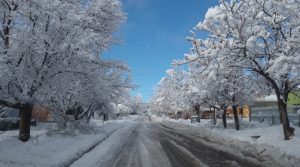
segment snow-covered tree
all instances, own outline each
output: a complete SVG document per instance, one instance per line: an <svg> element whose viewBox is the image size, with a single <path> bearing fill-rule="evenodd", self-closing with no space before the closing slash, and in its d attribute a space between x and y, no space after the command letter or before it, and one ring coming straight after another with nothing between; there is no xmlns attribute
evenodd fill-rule
<svg viewBox="0 0 300 167"><path fill-rule="evenodd" d="M129 104L130 107L132 111L131 112L132 114L136 114L141 113L141 111L143 108L143 102L142 95L138 94L137 95L131 98Z"/></svg>
<svg viewBox="0 0 300 167"><path fill-rule="evenodd" d="M102 61L98 55L105 50L109 46L115 42L112 34L124 20L124 15L121 9L121 3L117 0L92 0L86 1L80 0L68 1L52 0L54 1L40 0L0 0L0 60L1 64L0 69L0 105L19 109L21 113L20 130L19 138L23 141L29 140L30 134L30 122L31 112L33 105L41 103L47 107L52 108L53 104L57 107L59 102L65 107L62 99L71 97L81 99L78 95L82 95L86 92L91 92L89 88L97 85L103 88L102 96L117 96L113 93L104 95L109 87L115 87L114 79L118 80L117 77L108 78L107 74L112 70L102 70L111 67L119 67L115 63ZM60 92L65 95L69 93L68 97L61 97ZM106 86L101 85L105 81Z"/></svg>
<svg viewBox="0 0 300 167"><path fill-rule="evenodd" d="M50 96L56 97L54 104L52 98L50 102L49 101L43 102L47 104L51 104L55 111L56 110L61 111L61 113L65 113L72 114L76 120L83 118L86 118L87 122L93 116L95 111L100 109L105 108L111 103L119 103L123 101L124 97L128 94L127 90L131 88L131 84L128 76L128 68L124 65L118 62L105 62L104 66L98 67L98 65L89 64L85 69L91 68L92 73L88 73L82 78L78 77L74 78L68 88L70 89L60 88L60 94L55 96L56 89L49 92L55 93ZM60 83L65 82L70 84L70 80L66 80L63 78L61 78ZM111 65L107 67L107 63ZM98 63L104 63L103 61Z"/></svg>
<svg viewBox="0 0 300 167"><path fill-rule="evenodd" d="M185 71L178 69L171 69L166 71L166 76L161 79L157 86L153 97L150 103L150 107L152 112L158 113L162 113L166 114L171 113L177 113L178 111L189 110L190 104L187 97L185 93L187 79L185 77L187 76Z"/></svg>
<svg viewBox="0 0 300 167"><path fill-rule="evenodd" d="M222 64L227 65L233 69L243 69L246 76L252 74L263 78L267 81L266 85L274 89L277 97L279 110L284 133L284 139L288 139L294 134L293 130L290 126L287 114L287 104L288 94L299 85L299 78L296 74L296 70L300 63L299 48L299 44L300 38L299 34L300 26L300 15L298 10L300 7L300 2L296 1L282 0L221 0L219 5L208 10L205 17L204 21L199 23L196 27L197 30L203 31L207 31L209 35L208 39L204 40L195 38L191 38L194 44L195 54L187 58L188 62L196 61L200 59L204 59L211 64L214 59L222 60ZM249 77L255 81L258 77Z"/></svg>

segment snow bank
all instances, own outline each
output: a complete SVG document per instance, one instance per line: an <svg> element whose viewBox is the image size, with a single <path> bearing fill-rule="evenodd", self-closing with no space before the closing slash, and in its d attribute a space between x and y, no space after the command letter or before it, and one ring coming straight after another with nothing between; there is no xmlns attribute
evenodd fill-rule
<svg viewBox="0 0 300 167"><path fill-rule="evenodd" d="M77 161L76 161L70 166L73 167L87 167L104 166L108 166L104 163L114 158L113 151L116 150L120 150L123 146L125 140L129 137L131 133L130 133L134 128L132 127L137 126L137 123L129 123L126 127L118 129L116 132L109 136L109 138L96 147L90 152L89 152Z"/></svg>
<svg viewBox="0 0 300 167"><path fill-rule="evenodd" d="M160 117L155 115L150 115L149 118L150 116L150 120L158 122L161 122L165 120L172 120L168 117L164 116Z"/></svg>
<svg viewBox="0 0 300 167"><path fill-rule="evenodd" d="M222 124L212 125L210 120L203 120L199 123L193 123L189 120L181 120L183 119L176 120L172 119L170 120L162 120L163 123L178 130L197 136L203 139L217 149L228 152L237 156L257 159L266 166L287 166L291 167L296 166L300 163L300 128L296 127L296 131L295 132L296 136L292 139L287 141L283 140L283 134L281 126L269 126L266 124L261 124L257 122L253 123L250 123L246 121L241 121L241 130L237 132L234 128L234 124L233 121L228 120L228 129L222 128ZM261 137L256 140L254 140L250 137L255 135Z"/></svg>
<svg viewBox="0 0 300 167"><path fill-rule="evenodd" d="M73 161L82 156L82 154L93 148L96 145L112 134L116 130L128 126L128 121L123 120L118 122L111 121L103 125L103 123L99 121L93 121L94 126L98 126L96 134L84 135L80 135L72 137L70 136L59 136L61 135L49 136L45 135L46 130L33 128L32 131L32 137L28 142L24 143L18 140L17 137L18 131L12 131L2 132L0 135L0 166L8 166L12 167L23 166L41 166L45 167L52 166L64 166L69 164Z"/></svg>

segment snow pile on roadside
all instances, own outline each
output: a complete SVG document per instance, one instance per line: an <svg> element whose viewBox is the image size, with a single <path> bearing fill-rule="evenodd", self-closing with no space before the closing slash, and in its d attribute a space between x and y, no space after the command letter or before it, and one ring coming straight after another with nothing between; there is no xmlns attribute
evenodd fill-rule
<svg viewBox="0 0 300 167"><path fill-rule="evenodd" d="M94 119L90 120L90 124L97 127L98 126L103 126L104 124L108 124L113 122L114 123L118 122L121 123L129 121L134 121L140 118L140 116L138 115L127 115L129 116L121 117L120 117L114 120L110 120L103 122L103 120L101 119Z"/></svg>
<svg viewBox="0 0 300 167"><path fill-rule="evenodd" d="M0 131L0 143L6 140L14 138L18 138L19 130L12 130L10 131ZM31 127L31 136L35 137L46 133L47 130L43 128L33 127ZM1 148L0 153L2 150Z"/></svg>
<svg viewBox="0 0 300 167"><path fill-rule="evenodd" d="M140 116L138 115L127 115L129 116L121 117L116 118L118 119L113 120L109 120L108 122L112 121L115 122L130 121L134 121L140 118Z"/></svg>
<svg viewBox="0 0 300 167"><path fill-rule="evenodd" d="M130 137L131 133L135 128L138 124L136 123L129 123L126 127L118 129L116 132L109 136L109 138L101 143L91 151L89 152L73 163L72 162L71 167L85 167L106 166L110 166L105 163L114 158L115 154L114 151L117 150L121 150L125 141Z"/></svg>
<svg viewBox="0 0 300 167"><path fill-rule="evenodd" d="M70 136L62 136L58 135L50 136L45 135L46 130L40 130L38 131L32 130L32 136L38 135L39 137L32 137L28 142L24 143L17 139L17 131L5 132L0 135L0 166L8 166L12 167L23 166L45 166L43 167L52 166L64 166L70 164L74 160L79 157L85 152L90 149L94 145L104 140L116 130L127 126L132 121L112 122L113 121L106 123L102 126L97 126L97 131L95 134L85 135L80 135L72 137ZM101 123L97 124L101 125Z"/></svg>
<svg viewBox="0 0 300 167"><path fill-rule="evenodd" d="M296 136L292 139L287 141L283 140L283 134L281 126L267 126L266 124L252 123L248 123L245 121L241 121L241 130L237 131L234 129L230 129L233 123L229 120L229 129L220 128L220 125L214 126L210 126L210 120L201 120L201 123L194 123L192 124L190 120L166 120L162 122L176 129L181 130L194 135L198 136L211 143L219 144L219 148L224 146L228 147L221 150L231 152L229 151L233 149L242 154L241 156L252 157L261 161L267 166L297 166L300 162L300 144L299 146L300 138L299 136L300 132L300 128L296 128ZM255 135L261 137L256 140L254 140L250 137Z"/></svg>
<svg viewBox="0 0 300 167"><path fill-rule="evenodd" d="M150 115L149 117L150 117L152 121L161 122L165 120L171 120L169 117L163 116L162 117L154 115Z"/></svg>

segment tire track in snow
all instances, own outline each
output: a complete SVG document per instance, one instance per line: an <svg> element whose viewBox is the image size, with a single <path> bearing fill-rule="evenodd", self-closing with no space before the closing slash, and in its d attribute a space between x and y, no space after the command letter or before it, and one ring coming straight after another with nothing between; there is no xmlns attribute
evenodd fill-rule
<svg viewBox="0 0 300 167"><path fill-rule="evenodd" d="M187 149L186 148L179 145L175 142L172 140L168 140L166 139L161 141L163 148L167 154L173 167L183 167L181 166L196 167L200 166L203 167L207 167L209 166L201 161L196 157Z"/></svg>
<svg viewBox="0 0 300 167"><path fill-rule="evenodd" d="M231 154L225 150L221 149L218 149L215 143L208 142L203 138L194 136L191 134L180 130L176 130L167 126L168 125L160 125L161 129L164 130L162 134L163 135L170 140L174 140L177 144L182 146L188 149L193 155L197 157L202 161L206 163L210 166L230 167L235 166L240 166L238 165L245 166L253 167L256 166L262 166L258 164L241 157L235 154Z"/></svg>
<svg viewBox="0 0 300 167"><path fill-rule="evenodd" d="M98 145L93 149L85 154L80 158L78 160L71 164L72 167L83 167L81 166L90 167L94 167L98 166L105 167L112 167L114 164L120 153L124 148L128 138L129 138L132 133L136 128L138 124L138 122L132 122L128 124L119 129L112 134L105 140Z"/></svg>
<svg viewBox="0 0 300 167"><path fill-rule="evenodd" d="M130 167L137 166L135 167L142 166L142 163L138 155L132 155L134 154L132 153L137 153L138 154L138 150L136 149L138 142L138 138L139 132L137 131L137 127L135 127L135 128L131 133L118 156L115 163L111 166L116 167L123 167L125 166Z"/></svg>

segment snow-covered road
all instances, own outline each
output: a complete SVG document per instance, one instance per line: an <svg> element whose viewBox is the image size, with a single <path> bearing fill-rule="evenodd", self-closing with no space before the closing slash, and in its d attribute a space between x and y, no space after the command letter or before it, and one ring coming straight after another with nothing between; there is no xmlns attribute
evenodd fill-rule
<svg viewBox="0 0 300 167"><path fill-rule="evenodd" d="M148 121L148 117L144 117L134 122L121 128L115 132L97 147L72 164L73 167L89 166L114 167L167 167L171 166L175 167L212 166L222 166L226 167L239 166L259 166L258 163L252 163L257 160L250 160L246 158L242 158L238 156L234 156L218 149L212 143L208 143L200 137L194 136L187 132L173 129L166 124Z"/></svg>

